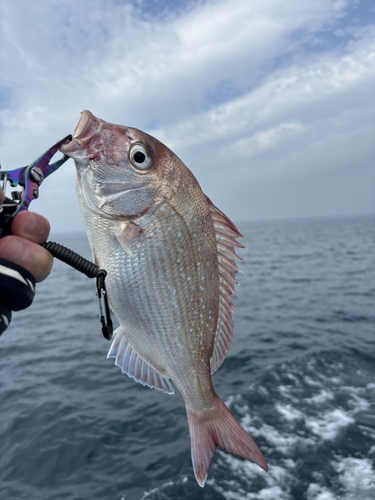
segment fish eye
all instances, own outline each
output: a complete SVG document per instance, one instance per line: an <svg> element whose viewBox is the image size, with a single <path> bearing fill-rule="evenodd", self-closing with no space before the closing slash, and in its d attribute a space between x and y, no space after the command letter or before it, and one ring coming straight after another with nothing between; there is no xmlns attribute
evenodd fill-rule
<svg viewBox="0 0 375 500"><path fill-rule="evenodd" d="M139 170L149 170L152 165L152 158L148 150L144 145L140 144L136 144L131 147L129 154L129 159L133 166Z"/></svg>

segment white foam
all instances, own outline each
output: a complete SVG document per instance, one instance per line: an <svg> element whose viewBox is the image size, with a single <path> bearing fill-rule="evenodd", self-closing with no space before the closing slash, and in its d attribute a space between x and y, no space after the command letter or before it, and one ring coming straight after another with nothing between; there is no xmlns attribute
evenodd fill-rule
<svg viewBox="0 0 375 500"><path fill-rule="evenodd" d="M286 468L291 470L295 468L296 466L296 462L291 458L284 458L280 460L280 463L284 464L284 465Z"/></svg>
<svg viewBox="0 0 375 500"><path fill-rule="evenodd" d="M275 406L276 410L282 415L284 419L290 422L304 418L304 414L289 404L285 405L280 404L282 403L277 403Z"/></svg>
<svg viewBox="0 0 375 500"><path fill-rule="evenodd" d="M222 494L226 500L290 500L289 487L293 482L292 474L286 469L278 465L270 465L269 469L267 473L251 462L240 460L234 456L219 452L221 459L225 464L226 469L233 471L232 478L241 477L242 483L244 480L248 482L249 488L240 488L236 480L226 481L226 487L219 486L213 479L206 482L211 485L214 489ZM248 491L255 480L259 480L260 476L264 482L264 487L256 492L252 492Z"/></svg>
<svg viewBox="0 0 375 500"><path fill-rule="evenodd" d="M298 403L299 399L297 398L291 393L294 389L294 387L293 386L289 386L281 385L279 386L278 387L278 391L283 397L288 399L292 401L293 402Z"/></svg>
<svg viewBox="0 0 375 500"><path fill-rule="evenodd" d="M226 491L222 488L214 484L211 484L217 492L221 493L222 496L227 500L286 500L290 500L290 496L283 491L281 487L277 486L267 487L262 489L255 493L247 492L243 490L236 491Z"/></svg>
<svg viewBox="0 0 375 500"><path fill-rule="evenodd" d="M335 439L338 434L342 429L355 422L355 420L346 412L343 409L337 408L332 411L328 411L320 418L309 418L305 423L306 427L311 430L312 433L324 440L331 440Z"/></svg>
<svg viewBox="0 0 375 500"><path fill-rule="evenodd" d="M322 383L318 381L311 378L310 376L306 375L303 378L304 381L307 385L315 387L321 387Z"/></svg>
<svg viewBox="0 0 375 500"><path fill-rule="evenodd" d="M304 398L304 401L310 404L314 404L314 405L318 404L322 404L330 400L334 400L334 396L333 392L325 389L322 389L319 393L309 398Z"/></svg>
<svg viewBox="0 0 375 500"><path fill-rule="evenodd" d="M272 486L274 487L265 488L254 494L251 494L247 497L246 498L250 500L276 500L274 499L283 500L287 500L291 497L283 491L279 486Z"/></svg>
<svg viewBox="0 0 375 500"><path fill-rule="evenodd" d="M342 385L342 378L335 376L337 377L328 377L328 380L332 383L337 385L340 386ZM341 367L341 371L343 368L344 367Z"/></svg>
<svg viewBox="0 0 375 500"><path fill-rule="evenodd" d="M353 408L353 412L355 413L366 410L370 407L370 402L362 396L365 390L366 389L359 387L346 386L342 387L343 392L349 393L352 398L348 400L348 404Z"/></svg>
<svg viewBox="0 0 375 500"><path fill-rule="evenodd" d="M298 376L295 374L289 371L290 372L285 373L285 376L290 380L296 385L298 385L299 381L300 381ZM282 368L283 370L287 371L288 367L284 364L283 363Z"/></svg>
<svg viewBox="0 0 375 500"><path fill-rule="evenodd" d="M320 485L315 483L311 483L308 488L307 493L307 500L337 500L336 496L329 490L325 487L320 486Z"/></svg>
<svg viewBox="0 0 375 500"><path fill-rule="evenodd" d="M141 500L146 500L150 498L155 494L159 494L159 492L161 492L165 489L167 489L171 487L175 484L173 481L171 481L164 483L162 486L155 488L152 489L147 492L145 492L143 496L142 495Z"/></svg>
<svg viewBox="0 0 375 500"><path fill-rule="evenodd" d="M240 459L232 454L228 454L220 450L216 451L220 457L220 460L225 463L225 468L234 471L233 477L235 477L240 473L242 477L246 477L252 480L257 477L261 476L264 480L268 480L269 473L260 468L258 465L249 461L245 461Z"/></svg>
<svg viewBox="0 0 375 500"><path fill-rule="evenodd" d="M283 434L274 427L270 426L267 424L263 424L260 429L248 428L245 422L243 422L243 426L247 432L254 437L259 435L266 439L268 443L271 447L276 448L285 455L289 455L297 444L298 443L307 444L311 445L315 443L310 439L301 437L295 434Z"/></svg>
<svg viewBox="0 0 375 500"><path fill-rule="evenodd" d="M344 491L340 492L340 496L338 497L325 487L315 483L310 484L307 491L307 500L373 500L375 497L375 472L373 468L371 460L365 458L361 459L352 457L347 457L333 464L338 474L338 479L342 486Z"/></svg>
<svg viewBox="0 0 375 500"><path fill-rule="evenodd" d="M349 496L346 498L361 498L361 500L369 499L371 494L373 499L375 495L375 471L373 468L371 459L363 458L346 457L336 464L334 464L336 469L339 474L339 480Z"/></svg>

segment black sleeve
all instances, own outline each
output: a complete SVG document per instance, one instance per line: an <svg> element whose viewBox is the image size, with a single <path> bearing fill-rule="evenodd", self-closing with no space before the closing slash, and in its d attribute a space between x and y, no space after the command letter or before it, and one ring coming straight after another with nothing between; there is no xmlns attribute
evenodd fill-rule
<svg viewBox="0 0 375 500"><path fill-rule="evenodd" d="M35 294L35 279L29 272L20 266L4 259L0 259L0 335L5 331L11 320L11 311L18 311L27 308L33 301Z"/></svg>

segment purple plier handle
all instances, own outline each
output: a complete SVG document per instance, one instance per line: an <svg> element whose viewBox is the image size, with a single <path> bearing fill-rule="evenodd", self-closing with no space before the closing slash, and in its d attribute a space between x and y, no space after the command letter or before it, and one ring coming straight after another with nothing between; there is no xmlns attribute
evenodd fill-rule
<svg viewBox="0 0 375 500"><path fill-rule="evenodd" d="M52 146L28 166L10 171L4 171L0 172L2 181L9 180L12 187L17 187L18 185L22 187L22 193L15 210L12 216L14 217L19 212L23 210L27 210L32 200L38 198L39 194L39 187L45 178L55 171L67 161L69 157L65 155L59 160L52 164L48 163L63 144L72 139L72 135L68 135Z"/></svg>

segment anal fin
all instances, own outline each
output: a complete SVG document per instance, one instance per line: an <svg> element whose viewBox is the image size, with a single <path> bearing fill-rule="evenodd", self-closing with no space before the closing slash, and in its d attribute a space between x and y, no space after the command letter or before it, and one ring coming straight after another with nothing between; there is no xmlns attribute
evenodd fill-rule
<svg viewBox="0 0 375 500"><path fill-rule="evenodd" d="M137 353L127 340L121 326L114 333L115 336L108 353L107 358L115 358L115 364L120 367L121 371L141 384L157 389L169 394L174 394L174 390L169 379L163 376Z"/></svg>

